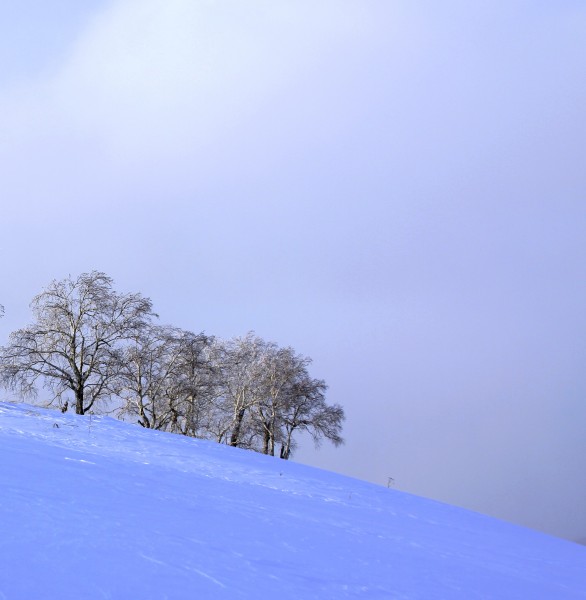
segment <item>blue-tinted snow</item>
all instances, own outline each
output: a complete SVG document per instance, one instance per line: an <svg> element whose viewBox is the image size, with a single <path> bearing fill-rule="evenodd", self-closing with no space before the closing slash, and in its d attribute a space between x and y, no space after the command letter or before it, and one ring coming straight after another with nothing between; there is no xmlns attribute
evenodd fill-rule
<svg viewBox="0 0 586 600"><path fill-rule="evenodd" d="M586 598L586 548L467 511L290 462L216 444L143 429L105 417L73 416L23 405L0 404L0 600L93 599L157 600L223 598L335 599L339 598L396 599L506 598L524 600Z"/></svg>

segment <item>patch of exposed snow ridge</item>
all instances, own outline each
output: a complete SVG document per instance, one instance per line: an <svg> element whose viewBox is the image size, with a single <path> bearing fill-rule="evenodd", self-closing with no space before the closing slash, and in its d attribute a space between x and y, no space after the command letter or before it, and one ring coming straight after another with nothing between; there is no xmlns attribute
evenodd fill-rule
<svg viewBox="0 0 586 600"><path fill-rule="evenodd" d="M284 600L363 598L368 599L474 599L557 600L586 598L586 548L478 514L298 464L208 442L144 429L105 417L72 416L20 404L0 403L0 600L84 599L250 599L274 597Z"/></svg>

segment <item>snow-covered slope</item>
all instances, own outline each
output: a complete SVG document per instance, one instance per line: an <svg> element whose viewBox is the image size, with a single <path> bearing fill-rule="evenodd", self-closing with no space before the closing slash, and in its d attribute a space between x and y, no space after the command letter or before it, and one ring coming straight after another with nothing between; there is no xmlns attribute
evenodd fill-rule
<svg viewBox="0 0 586 600"><path fill-rule="evenodd" d="M586 548L467 511L290 462L175 435L149 431L105 417L78 417L27 406L0 403L0 600L89 599L112 598L134 600L230 598L327 599L350 598L387 599L511 598L524 600L586 598Z"/></svg>

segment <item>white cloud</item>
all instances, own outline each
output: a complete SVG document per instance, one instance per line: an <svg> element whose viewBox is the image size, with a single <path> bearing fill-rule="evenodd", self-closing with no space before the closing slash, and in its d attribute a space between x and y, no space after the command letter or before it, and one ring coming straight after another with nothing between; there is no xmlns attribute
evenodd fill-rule
<svg viewBox="0 0 586 600"><path fill-rule="evenodd" d="M126 157L174 152L186 145L208 143L221 132L230 129L263 106L271 96L290 89L293 94L308 74L319 70L337 48L353 38L366 39L374 25L368 10L356 3L323 1L315 4L303 1L242 3L234 1L218 2L193 2L189 0L126 0L115 4L95 20L76 46L72 55L57 76L36 86L36 109L26 106L18 110L27 117L21 120L17 131L20 136L28 121L35 136L40 122L30 118L32 113L77 137L88 137L122 160Z"/></svg>

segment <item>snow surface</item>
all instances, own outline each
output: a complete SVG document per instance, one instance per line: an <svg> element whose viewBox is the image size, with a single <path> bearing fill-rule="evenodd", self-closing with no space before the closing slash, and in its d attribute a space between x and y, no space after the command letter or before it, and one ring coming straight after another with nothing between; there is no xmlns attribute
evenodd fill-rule
<svg viewBox="0 0 586 600"><path fill-rule="evenodd" d="M146 430L107 417L73 416L21 404L0 403L0 600L89 599L157 600L223 598L333 599L344 598L391 599L511 598L524 600L586 598L586 548L475 513L287 461L182 436Z"/></svg>

